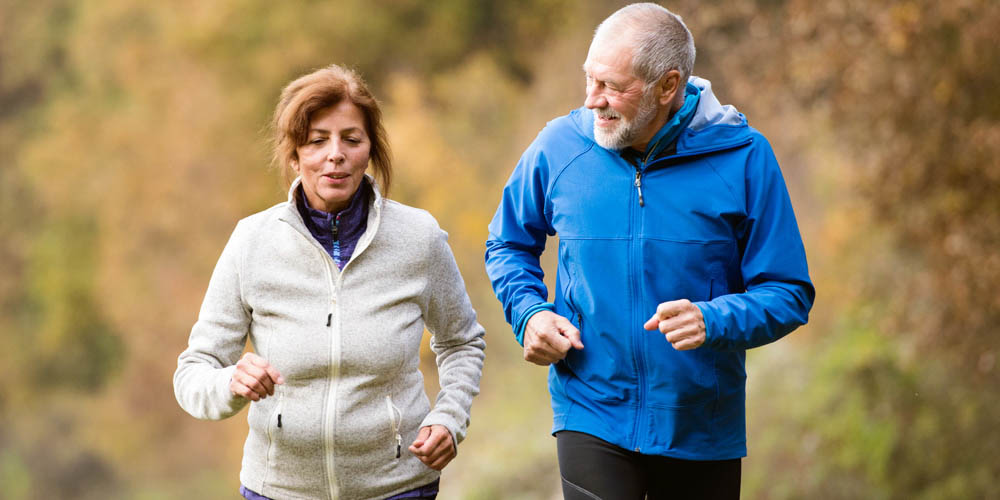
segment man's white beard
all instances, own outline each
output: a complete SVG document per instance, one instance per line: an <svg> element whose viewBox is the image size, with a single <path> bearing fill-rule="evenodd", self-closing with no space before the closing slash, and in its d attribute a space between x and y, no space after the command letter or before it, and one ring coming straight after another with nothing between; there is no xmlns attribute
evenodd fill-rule
<svg viewBox="0 0 1000 500"><path fill-rule="evenodd" d="M609 107L593 110L595 117L594 130L595 140L601 147L611 150L621 150L633 144L641 132L655 117L657 110L654 94L651 90L643 93L636 116L631 120L624 119L621 114ZM610 129L601 128L597 124L596 117L619 119L617 125Z"/></svg>

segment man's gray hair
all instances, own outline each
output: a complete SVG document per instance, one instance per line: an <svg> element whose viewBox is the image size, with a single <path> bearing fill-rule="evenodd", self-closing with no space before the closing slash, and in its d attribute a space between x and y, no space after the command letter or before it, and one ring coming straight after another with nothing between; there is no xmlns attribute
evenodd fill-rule
<svg viewBox="0 0 1000 500"><path fill-rule="evenodd" d="M648 85L655 83L669 71L675 69L680 72L681 82L686 82L693 72L696 52L693 37L680 17L663 7L653 3L636 3L623 7L604 20L595 30L594 41L627 35L634 50L632 62L633 72Z"/></svg>

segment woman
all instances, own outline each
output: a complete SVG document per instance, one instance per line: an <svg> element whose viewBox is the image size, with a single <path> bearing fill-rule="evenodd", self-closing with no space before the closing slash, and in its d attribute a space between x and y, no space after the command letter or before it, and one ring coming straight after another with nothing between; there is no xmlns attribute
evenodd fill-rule
<svg viewBox="0 0 1000 500"><path fill-rule="evenodd" d="M456 455L456 447L465 435L472 398L477 394L486 344L444 233L429 213L383 198L379 186L387 193L391 177L390 155L378 105L358 74L334 65L301 77L285 87L274 115L275 160L292 180L287 201L239 221L219 260L186 350L180 355L174 381L177 400L186 411L200 419L230 418L249 403L249 427L240 476L243 496L253 498L435 498L440 471ZM418 368L420 343L425 326L432 334L431 348L436 354L441 390L431 409ZM255 351L241 357L248 335ZM379 183L365 173L370 162Z"/></svg>

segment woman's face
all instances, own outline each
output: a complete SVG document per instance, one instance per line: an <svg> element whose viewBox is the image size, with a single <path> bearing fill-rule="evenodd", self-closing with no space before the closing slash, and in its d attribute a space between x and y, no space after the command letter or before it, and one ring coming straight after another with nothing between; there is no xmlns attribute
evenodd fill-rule
<svg viewBox="0 0 1000 500"><path fill-rule="evenodd" d="M303 189L311 207L327 212L334 213L345 209L361 183L368 165L371 142L366 130L363 111L347 98L338 104L316 111L311 119L306 143L296 148L298 159L291 164L301 177Z"/></svg>

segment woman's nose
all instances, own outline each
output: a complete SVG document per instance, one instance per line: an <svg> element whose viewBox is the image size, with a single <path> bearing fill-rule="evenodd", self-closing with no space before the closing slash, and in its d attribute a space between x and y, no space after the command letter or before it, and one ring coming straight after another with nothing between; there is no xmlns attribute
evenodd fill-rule
<svg viewBox="0 0 1000 500"><path fill-rule="evenodd" d="M344 161L345 157L343 152L340 147L336 145L332 145L328 152L328 161L331 161L335 163L340 163Z"/></svg>

